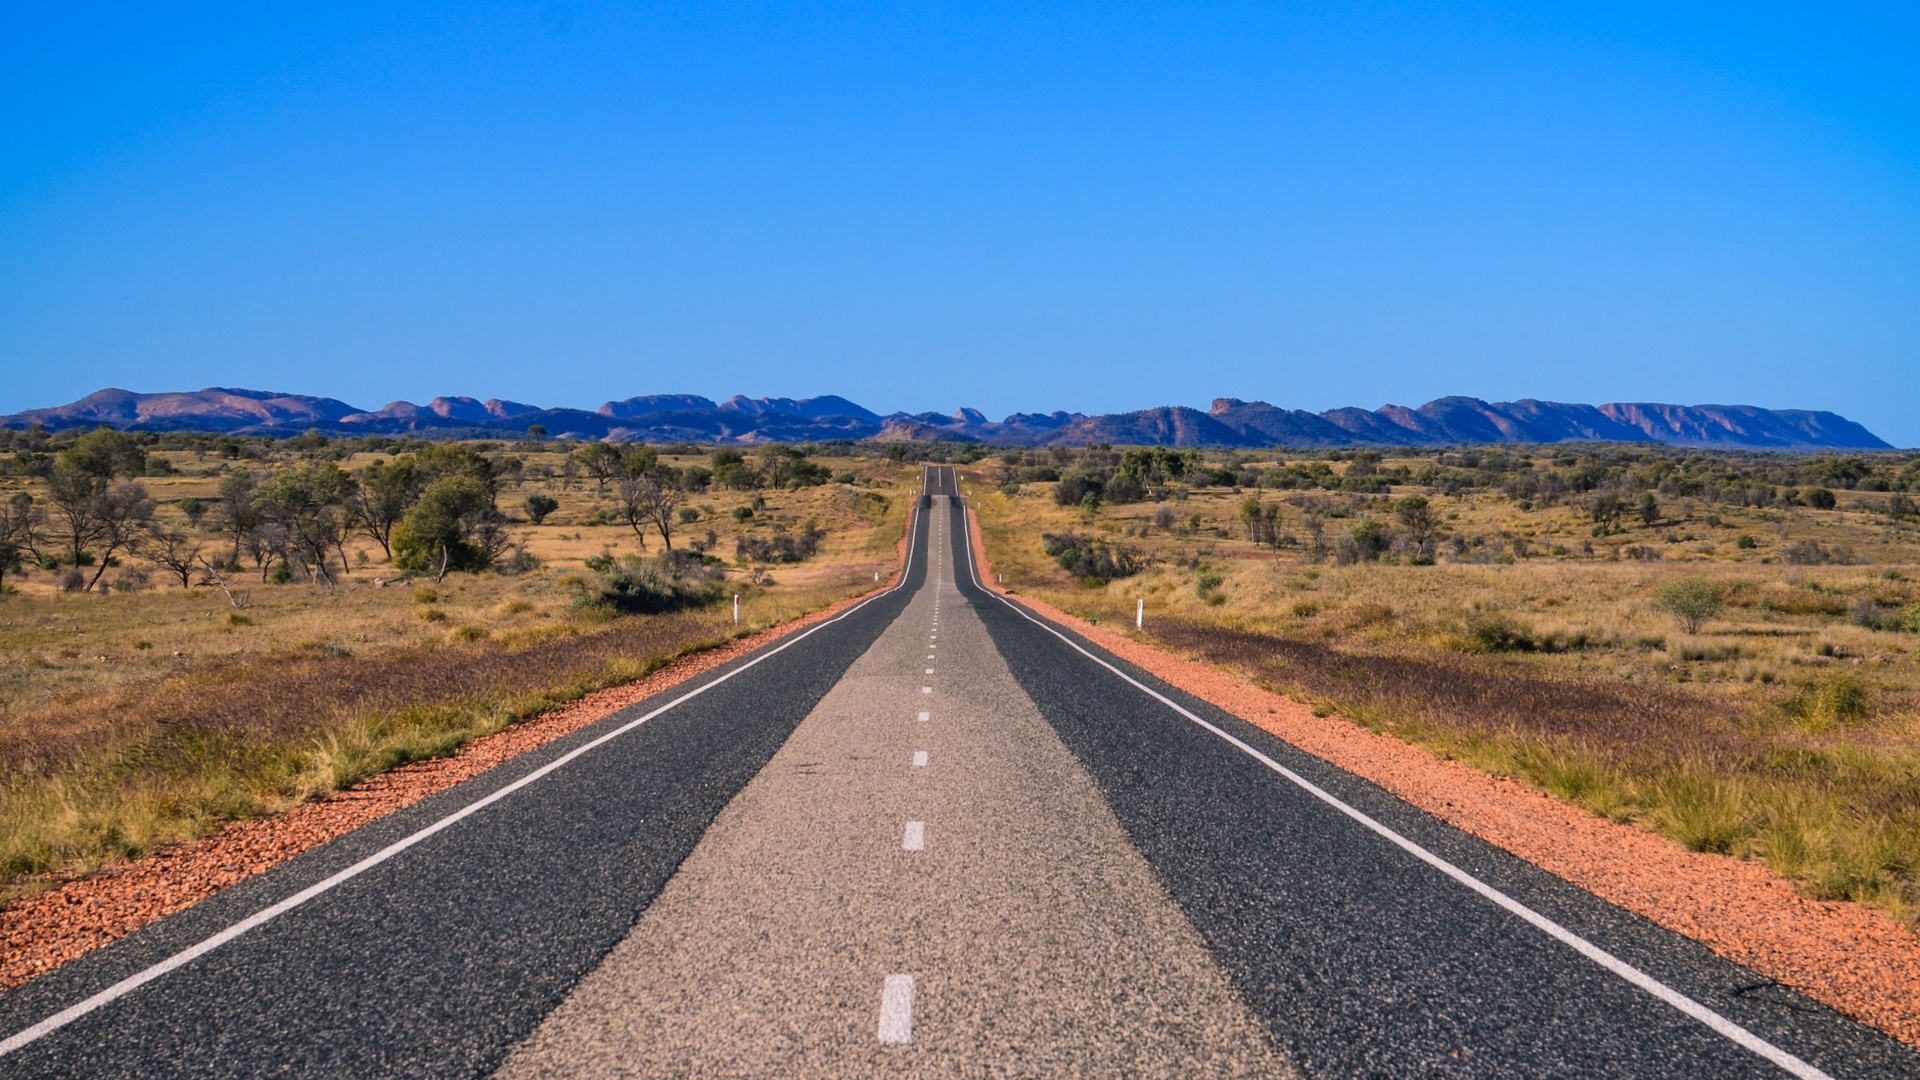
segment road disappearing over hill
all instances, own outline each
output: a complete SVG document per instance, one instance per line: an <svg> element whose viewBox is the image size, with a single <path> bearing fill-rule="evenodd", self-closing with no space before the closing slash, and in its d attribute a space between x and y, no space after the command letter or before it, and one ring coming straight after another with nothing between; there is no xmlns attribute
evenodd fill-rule
<svg viewBox="0 0 1920 1080"><path fill-rule="evenodd" d="M937 1075L1862 1077L1920 1075L1920 1055L1604 902L1129 666L980 585L954 470L929 467L898 585L831 619L327 845L0 997L0 1073L9 1076L498 1076Z"/></svg>

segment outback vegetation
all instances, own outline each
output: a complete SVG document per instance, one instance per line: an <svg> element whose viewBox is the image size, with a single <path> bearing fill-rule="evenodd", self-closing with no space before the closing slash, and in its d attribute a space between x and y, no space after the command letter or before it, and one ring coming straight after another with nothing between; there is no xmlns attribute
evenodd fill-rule
<svg viewBox="0 0 1920 1080"><path fill-rule="evenodd" d="M919 478L904 452L854 444L730 449L555 442L536 437L513 443L304 436L279 441L190 434L126 434L104 429L88 433L0 432L0 898L341 788L389 767L451 751L467 740L605 686L637 678L674 657L866 590L894 568L901 527ZM732 595L742 596L743 626L732 624Z"/></svg>
<svg viewBox="0 0 1920 1080"><path fill-rule="evenodd" d="M1002 583L1131 633L1136 598L1146 599L1145 636L1347 718L1531 785L1596 813L1656 830L1692 848L1760 859L1814 896L1871 903L1911 923L1920 913L1920 457L1908 454L1802 455L1600 445L1437 450L1229 453L1101 447L1005 452L963 469Z"/></svg>

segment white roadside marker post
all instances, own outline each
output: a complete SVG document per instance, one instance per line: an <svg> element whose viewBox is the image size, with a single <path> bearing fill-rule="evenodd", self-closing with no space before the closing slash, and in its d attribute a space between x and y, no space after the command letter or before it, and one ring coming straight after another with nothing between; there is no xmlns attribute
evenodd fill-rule
<svg viewBox="0 0 1920 1080"><path fill-rule="evenodd" d="M1144 611L1144 598L1139 598L1137 603L1136 618L1136 630L1143 629Z"/></svg>
<svg viewBox="0 0 1920 1080"><path fill-rule="evenodd" d="M735 594L733 598L733 621L736 626L740 623L740 594Z"/></svg>

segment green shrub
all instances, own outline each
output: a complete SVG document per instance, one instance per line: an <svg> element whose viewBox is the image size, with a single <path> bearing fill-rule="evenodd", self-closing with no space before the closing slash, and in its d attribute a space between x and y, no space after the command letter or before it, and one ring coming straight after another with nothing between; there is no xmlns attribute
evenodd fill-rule
<svg viewBox="0 0 1920 1080"><path fill-rule="evenodd" d="M1468 619L1465 629L1470 651L1486 653L1522 652L1534 651L1540 647L1530 628L1523 622L1503 613L1492 613Z"/></svg>
<svg viewBox="0 0 1920 1080"><path fill-rule="evenodd" d="M530 521L536 525L542 524L547 516L559 508L559 502L550 496L542 493L536 493L531 495L525 500L524 507Z"/></svg>
<svg viewBox="0 0 1920 1080"><path fill-rule="evenodd" d="M1696 575L1673 580L1661 586L1654 594L1654 605L1674 615L1689 634L1697 633L1703 623L1721 613L1726 606L1728 590L1725 585Z"/></svg>
<svg viewBox="0 0 1920 1080"><path fill-rule="evenodd" d="M690 551L677 549L665 551L652 558L629 555L611 561L607 570L607 581L599 596L600 602L622 613L659 613L706 605L719 601L724 593L724 574L719 559Z"/></svg>
<svg viewBox="0 0 1920 1080"><path fill-rule="evenodd" d="M1060 567L1085 583L1102 586L1109 581L1134 575L1142 568L1139 557L1132 549L1114 546L1093 538L1083 537L1070 531L1062 534L1042 533L1042 552L1055 559Z"/></svg>
<svg viewBox="0 0 1920 1080"><path fill-rule="evenodd" d="M797 563L813 557L827 534L810 519L801 533L796 536L785 531L783 527L777 525L773 536L766 538L743 536L736 538L736 560L743 564L751 562L770 563Z"/></svg>

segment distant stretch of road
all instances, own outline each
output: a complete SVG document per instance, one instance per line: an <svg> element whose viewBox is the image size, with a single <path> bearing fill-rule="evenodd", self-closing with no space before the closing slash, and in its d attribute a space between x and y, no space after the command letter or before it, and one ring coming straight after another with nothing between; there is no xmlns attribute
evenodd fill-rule
<svg viewBox="0 0 1920 1080"><path fill-rule="evenodd" d="M316 850L0 997L0 1076L736 1076L881 1075L1866 1077L1920 1075L1920 1055L1436 820L1375 787L1166 685L981 586L967 541L967 509L952 469L930 467L914 517L902 582L847 612Z"/></svg>

